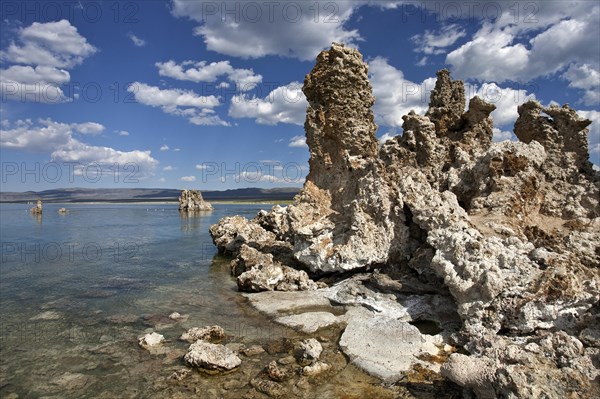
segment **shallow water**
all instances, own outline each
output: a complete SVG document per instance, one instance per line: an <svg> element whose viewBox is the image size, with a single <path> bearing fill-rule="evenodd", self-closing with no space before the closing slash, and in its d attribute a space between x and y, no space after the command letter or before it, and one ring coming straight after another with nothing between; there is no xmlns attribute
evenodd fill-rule
<svg viewBox="0 0 600 399"><path fill-rule="evenodd" d="M219 257L208 232L208 227L223 217L236 214L251 217L267 205L216 204L213 212L182 218L174 204L46 204L41 218L27 213L30 206L18 204L0 204L0 236L2 247L0 270L0 397L19 398L52 397L60 398L197 397L239 397L256 394L248 384L269 362L289 354L288 342L302 338L293 331L272 323L248 307L229 274L229 260ZM242 366L231 374L212 376L195 372L181 381L170 378L174 370L185 368L182 359L188 345L177 339L187 328L215 324L223 326L228 334L227 342L234 348L259 344L272 349L257 358L243 358ZM336 349L335 341L340 333L333 330L325 347L328 361L335 367L326 379L300 383L293 397L350 398L370 396L388 397L376 381L348 365L346 360ZM137 346L137 338L150 331L157 331L168 339L160 353L150 353ZM167 317L173 311L190 316L184 321L175 322ZM69 214L61 215L56 212L63 205L69 209Z"/></svg>

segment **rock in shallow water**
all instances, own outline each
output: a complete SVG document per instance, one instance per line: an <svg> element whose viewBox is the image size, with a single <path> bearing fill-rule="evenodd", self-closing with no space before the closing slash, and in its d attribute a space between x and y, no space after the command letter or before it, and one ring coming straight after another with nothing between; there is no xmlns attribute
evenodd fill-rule
<svg viewBox="0 0 600 399"><path fill-rule="evenodd" d="M185 361L188 365L210 370L230 370L236 368L241 364L241 360L233 351L222 345L214 344L199 340L191 345L190 346L184 358Z"/></svg>
<svg viewBox="0 0 600 399"><path fill-rule="evenodd" d="M399 320L371 317L371 320L358 320L349 324L340 339L340 346L346 355L358 366L373 375L387 381L396 381L417 362L417 355L425 353L436 355L439 351L436 344L441 344L443 338L424 335L415 326Z"/></svg>
<svg viewBox="0 0 600 399"><path fill-rule="evenodd" d="M329 312L305 312L303 313L279 317L275 321L277 322L309 334L315 332L321 328L328 327L332 325L340 323L340 318Z"/></svg>
<svg viewBox="0 0 600 399"><path fill-rule="evenodd" d="M296 357L298 361L302 366L302 364L309 365L315 363L319 358L323 350L321 343L317 339L312 338L305 340L301 341L296 351Z"/></svg>
<svg viewBox="0 0 600 399"><path fill-rule="evenodd" d="M271 361L268 365L266 369L267 374L272 380L277 382L281 382L289 378L289 377L288 373L281 369L275 361Z"/></svg>
<svg viewBox="0 0 600 399"><path fill-rule="evenodd" d="M310 365L306 366L302 368L302 374L306 376L310 376L313 377L323 373L331 368L332 367L328 364L320 361L318 361Z"/></svg>
<svg viewBox="0 0 600 399"><path fill-rule="evenodd" d="M165 340L164 336L155 332L153 332L145 335L138 340L138 343L142 348L147 349L157 346L164 342Z"/></svg>
<svg viewBox="0 0 600 399"><path fill-rule="evenodd" d="M188 330L180 336L180 340L186 341L192 343L198 340L202 340L211 342L220 340L226 337L225 332L221 326L215 325L199 328L200 327L195 327Z"/></svg>
<svg viewBox="0 0 600 399"><path fill-rule="evenodd" d="M271 397L278 398L282 398L287 394L287 390L280 384L276 382L268 380L258 379L251 380L251 384L256 390L265 394Z"/></svg>
<svg viewBox="0 0 600 399"><path fill-rule="evenodd" d="M179 211L187 212L191 212L208 211L212 210L212 205L204 200L201 194L198 190L182 190L181 194L179 198Z"/></svg>

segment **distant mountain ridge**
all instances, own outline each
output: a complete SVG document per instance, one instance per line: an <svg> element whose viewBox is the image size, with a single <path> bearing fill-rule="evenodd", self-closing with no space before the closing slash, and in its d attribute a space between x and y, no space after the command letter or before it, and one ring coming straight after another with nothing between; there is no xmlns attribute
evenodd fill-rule
<svg viewBox="0 0 600 399"><path fill-rule="evenodd" d="M144 202L167 201L176 201L180 194L181 190L175 189L144 188L126 189L119 188L115 189L109 188L93 189L83 188L65 188L40 191L14 192L0 192L0 202L26 202L40 199L45 202ZM208 201L231 200L277 200L281 201L290 200L299 192L301 188L273 188L269 189L253 188L232 189L219 191L214 190L202 191L202 196Z"/></svg>

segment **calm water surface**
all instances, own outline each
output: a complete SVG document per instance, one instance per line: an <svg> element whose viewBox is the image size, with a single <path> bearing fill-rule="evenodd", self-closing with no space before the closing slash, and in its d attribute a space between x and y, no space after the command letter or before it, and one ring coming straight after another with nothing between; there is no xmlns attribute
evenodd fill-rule
<svg viewBox="0 0 600 399"><path fill-rule="evenodd" d="M159 362L167 362L156 367L156 359L137 347L137 337L150 330L158 330L173 341L175 349L185 350L185 344L176 342L177 336L188 327L219 323L239 341L279 333L268 329L261 317L249 317L238 303L241 298L227 272L228 260L219 258L208 232L209 225L226 215L238 214L252 216L264 205L216 205L213 212L191 217L180 217L177 206L172 204L117 205L113 204L68 204L68 215L58 215L58 208L66 205L46 204L41 219L29 214L27 205L1 204L0 210L2 253L0 276L1 363L0 397L14 392L21 397L57 396L95 397L103 393L105 397L144 396L153 392L152 373L164 374L161 369L181 365L178 350ZM190 316L187 321L175 324L165 317L174 311Z"/></svg>
<svg viewBox="0 0 600 399"><path fill-rule="evenodd" d="M217 324L225 327L230 344L263 345L285 338L296 338L295 333L271 322L249 309L228 272L229 259L219 257L207 229L222 217L235 214L252 217L261 209L269 209L271 205L247 205L217 204L212 212L197 216L181 217L175 204L45 204L43 216L36 217L28 213L29 205L0 203L0 236L2 247L0 270L0 398L69 398L222 397L224 384L233 379L248 381L271 359L245 360L239 370L227 376L211 376L195 373L180 383L171 379L172 372L183 367L182 359L188 344L176 340L186 328ZM333 381L320 387L319 397L341 397L339 391L369 378L351 369L345 377L353 383ZM137 338L149 331L158 331L168 339L164 353L152 354L138 347ZM173 311L190 316L184 321L174 322L167 317ZM237 393L229 388L225 397L240 397L247 387ZM69 209L69 214L61 215L56 212L63 205Z"/></svg>

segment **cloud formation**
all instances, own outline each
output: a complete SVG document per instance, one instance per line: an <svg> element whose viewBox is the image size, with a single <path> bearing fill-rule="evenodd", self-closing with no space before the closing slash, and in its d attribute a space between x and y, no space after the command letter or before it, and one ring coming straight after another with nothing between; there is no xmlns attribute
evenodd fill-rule
<svg viewBox="0 0 600 399"><path fill-rule="evenodd" d="M438 33L430 30L425 30L425 33L414 35L411 39L417 46L414 50L417 52L436 55L445 53L447 47L451 46L461 38L466 36L465 30L459 24L452 24L443 26Z"/></svg>
<svg viewBox="0 0 600 399"><path fill-rule="evenodd" d="M308 148L308 146L306 142L306 137L303 135L296 135L298 136L293 136L290 140L288 145L289 147L293 147Z"/></svg>
<svg viewBox="0 0 600 399"><path fill-rule="evenodd" d="M198 125L216 125L229 126L229 123L223 120L217 115L213 109L221 104L219 100L215 95L206 96L202 96L190 90L174 89L163 89L140 82L134 82L126 89L135 96L136 101L142 104L154 107L159 107L166 113L173 115L185 117L192 123Z"/></svg>
<svg viewBox="0 0 600 399"><path fill-rule="evenodd" d="M304 123L306 109L308 104L302 90L302 84L298 82L292 82L287 85L278 87L271 91L266 97L262 98L245 94L236 95L232 97L228 115L235 118L253 118L258 124L274 125L282 123L301 125Z"/></svg>
<svg viewBox="0 0 600 399"><path fill-rule="evenodd" d="M369 76L376 99L373 109L377 124L392 127L401 127L403 123L402 116L407 114L412 110L419 114L424 114L428 107L430 92L435 86L435 78L429 78L419 83L405 79L403 72L388 63L386 59L382 57L377 57L369 62Z"/></svg>
<svg viewBox="0 0 600 399"><path fill-rule="evenodd" d="M135 46L140 47L144 47L147 43L146 41L140 38L132 33L129 33L128 36Z"/></svg>
<svg viewBox="0 0 600 399"><path fill-rule="evenodd" d="M514 16L507 12L495 21L484 21L479 29L470 40L447 54L446 61L458 77L501 83L509 81L525 83L540 77L547 77L564 71L561 76L569 81L571 87L586 90L583 100L589 105L594 102L598 84L592 80L599 75L598 39L600 35L600 26L598 22L600 15L600 5L587 2L576 3L550 2L538 8L536 14L529 20L515 23ZM501 2L506 10L510 9L509 3Z"/></svg>
<svg viewBox="0 0 600 399"><path fill-rule="evenodd" d="M262 76L254 73L252 69L237 69L232 67L229 61L222 61L209 63L205 61L188 61L178 64L175 61L171 60L163 63L159 62L155 64L159 70L159 75L185 81L200 82L216 82L219 78L224 76L231 82L235 84L238 91L249 91L256 87L256 85L262 82ZM219 84L225 83L224 87L230 87L226 81Z"/></svg>
<svg viewBox="0 0 600 399"><path fill-rule="evenodd" d="M0 70L0 91L3 99L25 102L58 103L69 101L60 86L70 82L70 74L67 70L80 64L88 57L95 53L97 49L78 33L77 29L66 20L62 20L55 22L41 23L35 22L30 26L17 30L16 41L11 41L7 49L0 52L0 58L3 62L15 64L5 69Z"/></svg>
<svg viewBox="0 0 600 399"><path fill-rule="evenodd" d="M135 169L136 177L143 178L152 175L158 161L151 156L151 152L138 150L128 151L121 151L110 147L89 145L81 141L77 136L98 134L106 130L103 125L93 122L67 124L53 121L53 119L40 119L36 124L30 120L19 120L13 123L3 123L3 127L0 131L0 147L9 149L39 152L49 152L52 162L68 162L77 164L79 168L83 168L89 164L114 173L120 171L127 165ZM120 165L119 169L115 171L115 165Z"/></svg>
<svg viewBox="0 0 600 399"><path fill-rule="evenodd" d="M357 30L347 30L344 26L357 8L369 2L364 1L346 2L316 2L285 0L277 2L213 2L174 0L172 10L173 16L188 18L201 24L194 29L194 34L202 37L208 50L215 51L221 54L249 59L273 55L296 58L303 60L313 60L317 53L335 42L355 44L361 39Z"/></svg>

